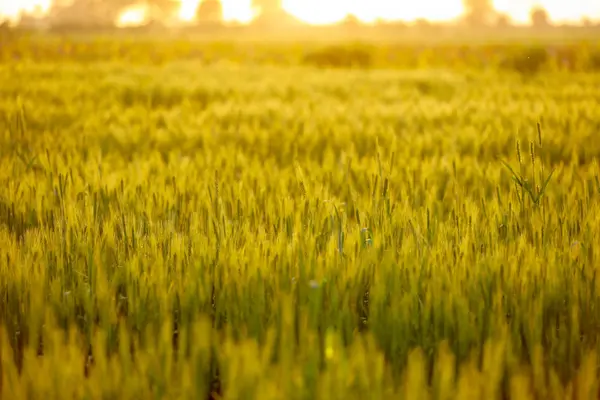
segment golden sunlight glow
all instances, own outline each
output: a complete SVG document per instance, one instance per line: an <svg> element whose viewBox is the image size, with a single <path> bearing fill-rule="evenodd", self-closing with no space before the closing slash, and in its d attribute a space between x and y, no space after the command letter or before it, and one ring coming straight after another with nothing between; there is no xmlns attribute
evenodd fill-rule
<svg viewBox="0 0 600 400"><path fill-rule="evenodd" d="M395 20L412 21L422 18L432 21L446 21L456 19L464 13L463 0L302 0L282 0L283 9L303 22L316 25L336 23L341 21L351 14L367 24L378 20L391 21ZM585 17L592 19L600 20L600 0L492 0L497 10L509 15L515 22L524 23L529 22L529 13L534 6L540 5L545 8L553 21L560 22L579 22ZM226 21L248 22L254 14L250 0L222 0L224 17ZM201 0L182 0L187 1L198 2Z"/></svg>
<svg viewBox="0 0 600 400"><path fill-rule="evenodd" d="M252 6L252 0L222 0L223 21L228 22L250 23L256 15L256 13ZM179 19L185 22L192 22L196 17L196 12L202 0L180 0L180 6L178 14Z"/></svg>
<svg viewBox="0 0 600 400"><path fill-rule="evenodd" d="M386 0L357 0L353 1L341 0L283 0L284 9L301 20L311 24L325 24L338 22L351 14L355 16L360 20L367 23L379 20L397 20L412 21L423 18L433 21L451 20L460 16L463 12L462 0L430 0L408 1L402 2Z"/></svg>
<svg viewBox="0 0 600 400"><path fill-rule="evenodd" d="M116 27L126 27L139 26L146 22L148 17L148 6L141 4L137 5L131 6L122 11L115 22Z"/></svg>
<svg viewBox="0 0 600 400"><path fill-rule="evenodd" d="M394 20L413 21L423 18L432 21L443 21L454 20L464 13L463 0L299 0L282 0L282 5L285 11L306 23L317 25L334 23L339 22L351 14L367 24L379 20L390 21ZM593 19L600 19L600 0L492 0L497 10L507 14L516 22L525 23L529 21L529 14L533 6L540 5L547 10L552 20L559 22L576 22L585 17ZM222 0L224 17L224 21L250 22L256 13L252 6L252 0ZM193 21L195 11L201 0L181 0L180 19Z"/></svg>
<svg viewBox="0 0 600 400"><path fill-rule="evenodd" d="M180 20L186 22L190 22L194 20L196 16L196 11L201 1L202 0L180 0L180 7L178 12L178 16Z"/></svg>
<svg viewBox="0 0 600 400"><path fill-rule="evenodd" d="M501 0L493 0L495 9L510 16L512 20L518 23L525 23L529 22L529 15L532 8L536 6L542 6L548 13L552 21L557 22L579 22L585 17L595 20L600 20L600 1L596 0Z"/></svg>
<svg viewBox="0 0 600 400"><path fill-rule="evenodd" d="M21 18L22 14L29 14L37 16L42 16L48 13L52 5L52 0L0 0L0 20L4 20L17 21Z"/></svg>
<svg viewBox="0 0 600 400"><path fill-rule="evenodd" d="M222 1L223 11L223 17L224 21L229 22L249 23L256 17L257 13L252 4L252 0L226 0Z"/></svg>
<svg viewBox="0 0 600 400"><path fill-rule="evenodd" d="M353 15L367 24L379 20L395 20L412 21L422 18L433 21L454 20L463 13L463 0L294 0L282 0L283 9L303 22L316 25L340 22L349 15ZM537 5L543 6L548 12L554 22L577 22L586 17L593 20L600 20L600 0L492 0L496 9L506 14L515 22L528 23L531 8ZM23 14L42 16L49 12L53 0L0 0L0 20L18 21ZM256 11L252 6L252 0L222 0L224 20L248 23L256 16ZM148 16L146 11L142 12L141 6L132 6L123 11L117 22L120 25L142 24ZM178 19L183 22L191 22L195 19L198 6L202 0L180 0L181 5L178 11Z"/></svg>

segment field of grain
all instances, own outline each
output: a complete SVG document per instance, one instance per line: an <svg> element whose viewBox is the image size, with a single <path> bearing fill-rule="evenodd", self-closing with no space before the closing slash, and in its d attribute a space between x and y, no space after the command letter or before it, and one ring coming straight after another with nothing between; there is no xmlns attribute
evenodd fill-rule
<svg viewBox="0 0 600 400"><path fill-rule="evenodd" d="M599 397L600 279L597 275L600 234L600 82L598 49L565 46L575 63L546 49L471 49L457 45L427 52L381 50L370 65L322 65L327 57L372 58L331 49L300 56L302 49L259 51L251 46L233 56L200 61L189 55L227 54L194 49L187 43L158 60L168 45L124 45L116 40L112 43L7 43L0 52L0 398L6 399L595 399Z"/></svg>

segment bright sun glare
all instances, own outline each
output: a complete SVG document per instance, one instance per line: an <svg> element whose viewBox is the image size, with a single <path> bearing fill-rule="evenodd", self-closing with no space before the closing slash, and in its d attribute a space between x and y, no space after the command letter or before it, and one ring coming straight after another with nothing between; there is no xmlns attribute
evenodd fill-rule
<svg viewBox="0 0 600 400"><path fill-rule="evenodd" d="M142 5L135 5L124 9L118 17L115 23L117 27L123 27L138 26L144 23L147 19L147 8Z"/></svg>
<svg viewBox="0 0 600 400"><path fill-rule="evenodd" d="M339 22L350 14L367 23L379 20L396 20L413 21L420 18L436 21L453 20L463 13L463 0L419 0L415 1L403 0L283 0L283 9L305 23L318 25ZM576 21L586 17L593 19L600 19L600 0L493 0L496 9L505 13L518 22L526 22L529 18L529 10L536 5L542 5L554 21ZM22 13L40 15L47 13L51 6L52 0L0 0L0 16L10 20L18 20ZM252 6L252 0L222 0L224 20L245 23L249 22L255 17L256 13ZM143 10L144 6L133 6L123 10L116 24L125 25L141 24L145 21L147 12ZM178 16L179 20L189 22L194 20L197 7L201 0L181 0Z"/></svg>
<svg viewBox="0 0 600 400"><path fill-rule="evenodd" d="M178 14L178 17L183 21L189 22L194 20L197 7L199 6L200 0L181 0L181 3Z"/></svg>
<svg viewBox="0 0 600 400"><path fill-rule="evenodd" d="M243 23L250 23L256 14L252 6L252 0L222 0L223 17L225 21L233 21ZM194 20L197 9L202 0L180 0L180 6L178 14L178 17L183 21L189 22Z"/></svg>
<svg viewBox="0 0 600 400"><path fill-rule="evenodd" d="M323 24L339 22L350 14L367 23L379 20L403 20L410 21L422 18L426 18L433 21L446 20L451 20L460 16L463 12L462 0L421 0L414 2L407 1L403 4L388 0L364 0L360 1L330 0L326 2L322 0L283 0L284 9L304 22L312 24Z"/></svg>
<svg viewBox="0 0 600 400"><path fill-rule="evenodd" d="M52 0L0 0L0 18L11 20L18 20L22 14L43 15L47 13L50 9L52 4Z"/></svg>

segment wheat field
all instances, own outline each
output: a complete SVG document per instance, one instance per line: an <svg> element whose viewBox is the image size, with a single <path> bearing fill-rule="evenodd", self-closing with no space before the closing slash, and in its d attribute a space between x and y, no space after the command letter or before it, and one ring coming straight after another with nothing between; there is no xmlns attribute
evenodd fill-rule
<svg viewBox="0 0 600 400"><path fill-rule="evenodd" d="M545 50L538 63L539 49L469 50L457 45L419 55L375 48L389 65L366 66L363 55L329 50L301 59L302 49L230 50L201 50L205 61L190 59L192 45L179 43L180 54L165 44L129 46L68 43L56 51L56 43L29 41L3 47L0 75L0 394L1 399L595 399L599 398L600 280L597 276L600 233L600 107L600 77L592 50L573 45L568 54L584 54L571 63ZM359 68L345 68L339 58L358 58ZM341 65L325 68L332 57Z"/></svg>

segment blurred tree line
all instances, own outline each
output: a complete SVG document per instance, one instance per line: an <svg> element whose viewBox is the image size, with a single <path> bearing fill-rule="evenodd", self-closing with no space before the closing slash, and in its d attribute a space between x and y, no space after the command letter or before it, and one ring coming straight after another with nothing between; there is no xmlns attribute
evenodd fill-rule
<svg viewBox="0 0 600 400"><path fill-rule="evenodd" d="M464 21L467 25L476 27L489 26L508 26L511 22L509 16L495 9L492 0L463 0L463 4L465 9ZM542 7L538 5L533 7L530 11L530 22L535 27L544 27L550 25L550 19L546 10Z"/></svg>
<svg viewBox="0 0 600 400"><path fill-rule="evenodd" d="M128 7L140 4L140 0L57 0L54 2L53 13L58 14L75 11L79 14L94 15L99 17L109 15L116 16ZM196 19L198 23L207 23L211 24L220 23L223 18L223 8L220 0L201 0L198 5L196 12ZM259 22L272 21L280 20L283 13L282 0L252 0L252 6L257 12ZM179 0L144 0L142 3L157 10L165 16L168 14L172 14L177 11L181 4Z"/></svg>
<svg viewBox="0 0 600 400"><path fill-rule="evenodd" d="M260 25L267 25L285 22L289 17L283 9L282 0L252 0L252 6L256 13L257 17L253 24ZM198 7L196 14L196 18L199 23L209 23L213 24L222 21L223 17L223 12L221 0L202 0Z"/></svg>
<svg viewBox="0 0 600 400"><path fill-rule="evenodd" d="M93 22L110 23L127 7L140 5L140 1L152 8L152 21L159 22L176 18L180 5L180 0L55 0L51 14L54 20L61 22L68 21L77 22L81 25L92 26ZM462 25L472 27L509 27L512 23L510 17L495 8L492 0L462 0L466 11L461 21ZM252 4L256 17L252 25L259 26L278 26L298 23L300 22L283 10L282 0L252 0ZM221 25L223 18L223 11L222 0L201 0L195 11L196 22L200 25ZM535 6L530 12L530 24L535 27L545 27L551 25L547 11L539 6ZM350 15L340 24L351 30L363 24L355 15ZM424 19L416 22L418 27L428 27L434 25ZM401 26L403 22L391 23L381 21L380 25L384 27ZM583 26L595 25L590 21L581 20Z"/></svg>
<svg viewBox="0 0 600 400"><path fill-rule="evenodd" d="M508 26L511 22L509 16L495 9L492 0L463 0L465 11L464 21L467 25L476 27L489 26ZM252 5L256 9L258 16L260 22L276 21L282 18L285 14L283 10L281 0L253 0ZM197 11L197 18L199 22L209 21L214 22L222 20L222 9L221 0L203 0L200 4ZM530 10L530 21L533 26L537 27L541 27L550 25L550 21L549 16L546 10L540 6L536 6ZM359 25L360 21L352 14L343 22L347 25ZM154 1L170 1L168 0L151 0ZM114 1L124 1L122 0L111 0Z"/></svg>

